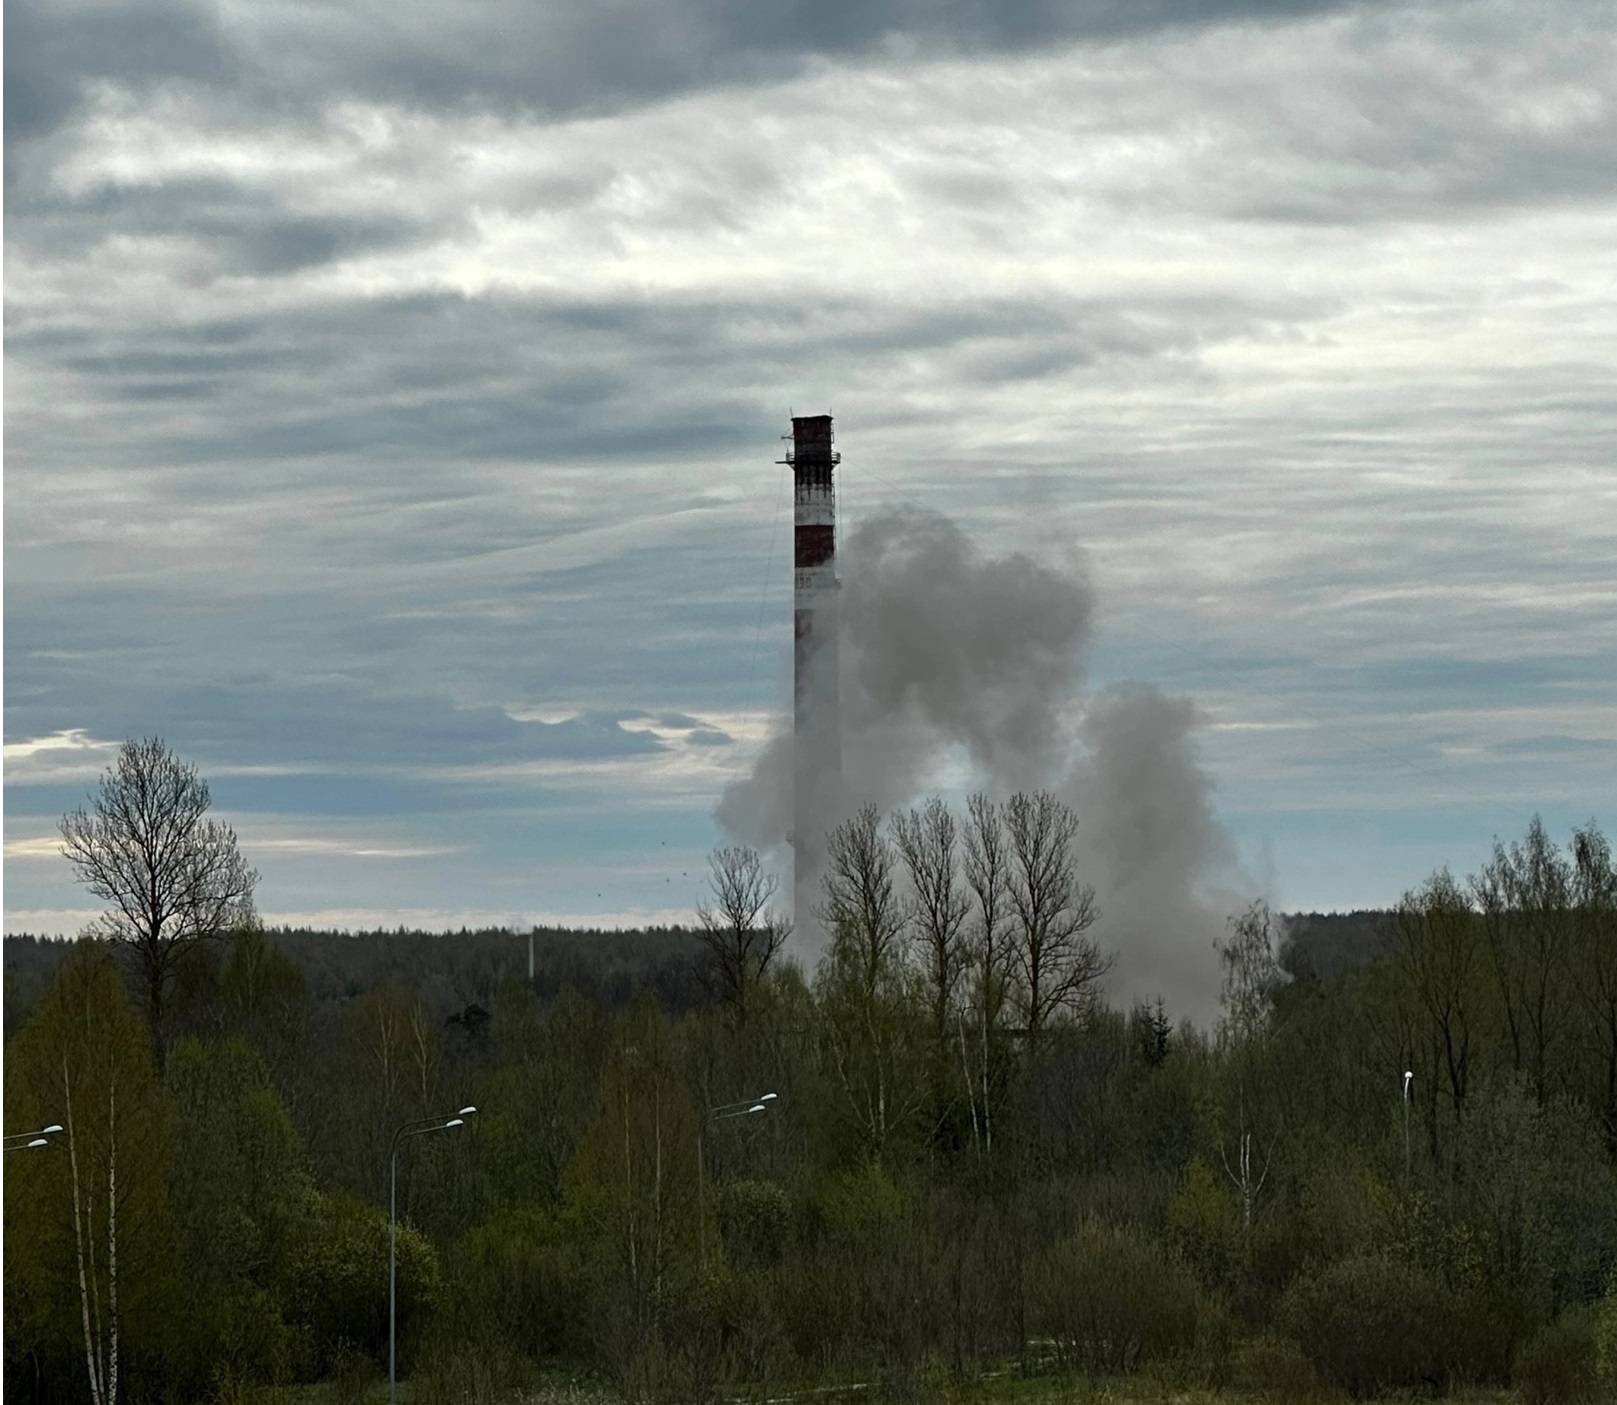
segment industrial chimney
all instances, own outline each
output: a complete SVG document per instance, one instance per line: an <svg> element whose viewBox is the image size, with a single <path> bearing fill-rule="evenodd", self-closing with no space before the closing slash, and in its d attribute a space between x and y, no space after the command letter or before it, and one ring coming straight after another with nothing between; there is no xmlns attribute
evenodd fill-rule
<svg viewBox="0 0 1617 1405"><path fill-rule="evenodd" d="M810 932L828 820L841 773L837 633L837 580L835 570L835 499L832 474L841 457L833 451L832 416L792 417L792 448L785 462L793 468L795 481L794 670L794 923L801 936Z"/></svg>

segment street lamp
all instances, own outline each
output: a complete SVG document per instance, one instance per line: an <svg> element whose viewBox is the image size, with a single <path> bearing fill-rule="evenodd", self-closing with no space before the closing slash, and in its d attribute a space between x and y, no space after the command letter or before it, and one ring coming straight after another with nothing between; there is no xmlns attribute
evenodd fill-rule
<svg viewBox="0 0 1617 1405"><path fill-rule="evenodd" d="M62 1124L52 1124L36 1131L4 1136L4 1151L36 1148L48 1145L50 1136L63 1131Z"/></svg>
<svg viewBox="0 0 1617 1405"><path fill-rule="evenodd" d="M390 1147L389 1266L389 1405L396 1405L396 1202L397 1158L400 1143L407 1138L463 1126L465 1117L477 1112L476 1106L465 1106L451 1117L439 1116L414 1120L401 1125L393 1134Z"/></svg>
<svg viewBox="0 0 1617 1405"><path fill-rule="evenodd" d="M1409 1190L1411 1174L1410 1127L1409 1119L1410 1091L1413 1074L1411 1070L1405 1070L1403 1077L1402 1094L1404 1118L1404 1129L1406 1172L1405 1177L1407 1194Z"/></svg>
<svg viewBox="0 0 1617 1405"><path fill-rule="evenodd" d="M698 1197L699 1219L698 1229L701 1263L704 1270L706 1265L704 1128L707 1123L767 1113L770 1104L780 1096L775 1092L768 1092L753 1098L709 1107L698 1125L697 1134L698 1164Z"/></svg>

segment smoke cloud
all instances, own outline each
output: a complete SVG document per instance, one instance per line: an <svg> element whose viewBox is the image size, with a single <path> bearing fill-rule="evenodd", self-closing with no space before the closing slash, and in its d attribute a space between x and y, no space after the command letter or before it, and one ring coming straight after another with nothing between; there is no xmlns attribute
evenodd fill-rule
<svg viewBox="0 0 1617 1405"><path fill-rule="evenodd" d="M1194 732L1198 714L1190 698L1167 696L1150 683L1131 681L1106 688L1089 701L1079 728L1081 747L1060 793L1080 817L1077 844L1079 873L1095 886L1101 915L1092 934L1118 957L1111 979L1113 992L1131 1000L1161 997L1174 1014L1207 1023L1216 1015L1221 972L1213 941L1226 934L1226 919L1249 902L1234 843L1212 815L1212 778L1198 761Z"/></svg>
<svg viewBox="0 0 1617 1405"><path fill-rule="evenodd" d="M1211 814L1212 780L1196 758L1194 705L1143 683L1127 683L1086 696L1085 680L1094 611L1094 592L1081 564L1056 566L1019 552L994 557L981 551L952 520L936 512L900 507L868 519L848 536L840 552L841 772L815 788L813 824L819 836L866 802L887 813L939 788L982 789L999 798L1021 789L1054 790L1079 814L1079 875L1095 886L1102 915L1093 934L1117 956L1111 994L1122 999L1163 997L1175 1015L1207 1019L1217 1006L1217 963L1212 943L1239 902L1240 882L1233 844ZM750 775L727 786L715 813L722 827L735 838L788 860L793 820L794 739L789 731L770 739ZM819 946L818 923L799 910L797 941L806 956ZM819 875L803 873L800 896Z"/></svg>

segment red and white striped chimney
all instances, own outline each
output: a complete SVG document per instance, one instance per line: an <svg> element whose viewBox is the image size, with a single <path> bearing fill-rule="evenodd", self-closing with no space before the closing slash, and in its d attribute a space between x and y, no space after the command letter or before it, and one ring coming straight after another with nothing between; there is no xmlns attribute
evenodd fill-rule
<svg viewBox="0 0 1617 1405"><path fill-rule="evenodd" d="M833 451L832 416L792 417L792 451L787 460L795 476L794 675L794 923L801 936L810 932L825 839L841 771L837 634L838 584L835 567L835 498L832 474L841 457Z"/></svg>

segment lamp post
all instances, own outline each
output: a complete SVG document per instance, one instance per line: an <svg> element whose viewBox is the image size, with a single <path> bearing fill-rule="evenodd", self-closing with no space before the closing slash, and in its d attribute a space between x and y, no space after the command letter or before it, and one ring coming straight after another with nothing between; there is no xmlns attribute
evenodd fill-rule
<svg viewBox="0 0 1617 1405"><path fill-rule="evenodd" d="M770 1104L778 1099L778 1092L769 1092L756 1097L707 1108L698 1125L697 1134L698 1166L699 1249L702 1271L706 1269L704 1129L707 1123L767 1113Z"/></svg>
<svg viewBox="0 0 1617 1405"><path fill-rule="evenodd" d="M63 1131L62 1124L51 1124L39 1130L5 1136L3 1140L5 1151L37 1148L48 1145L50 1136Z"/></svg>
<svg viewBox="0 0 1617 1405"><path fill-rule="evenodd" d="M1404 1119L1405 1165L1406 1196L1410 1187L1411 1173L1410 1114L1410 1091L1413 1074L1411 1070L1406 1070L1403 1075L1402 1094Z"/></svg>
<svg viewBox="0 0 1617 1405"><path fill-rule="evenodd" d="M466 1117L477 1112L476 1106L465 1106L449 1118L443 1115L406 1122L394 1131L390 1147L389 1265L389 1405L396 1405L396 1190L398 1149L401 1142L411 1137L462 1126Z"/></svg>

